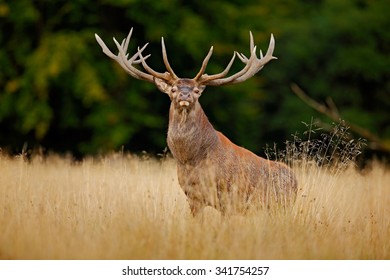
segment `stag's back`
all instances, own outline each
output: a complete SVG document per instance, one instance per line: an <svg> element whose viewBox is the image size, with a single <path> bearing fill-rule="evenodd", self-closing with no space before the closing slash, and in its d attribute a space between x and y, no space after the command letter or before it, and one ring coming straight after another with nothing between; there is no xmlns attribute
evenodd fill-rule
<svg viewBox="0 0 390 280"><path fill-rule="evenodd" d="M219 143L214 151L215 155L211 156L210 160L214 162L218 175L226 180L229 185L236 186L242 189L241 193L245 192L250 196L254 192L263 197L265 193L270 194L274 194L274 197L277 201L279 197L290 196L294 197L297 191L297 181L293 172L288 166L282 163L273 161L259 157L250 151L234 144L225 136L222 133L218 132Z"/></svg>

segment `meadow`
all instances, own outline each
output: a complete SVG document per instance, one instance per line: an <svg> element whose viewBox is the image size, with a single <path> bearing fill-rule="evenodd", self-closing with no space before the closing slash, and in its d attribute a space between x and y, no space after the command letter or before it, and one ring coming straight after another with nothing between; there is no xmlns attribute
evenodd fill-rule
<svg viewBox="0 0 390 280"><path fill-rule="evenodd" d="M222 216L215 209L207 208L197 217L192 217L185 198L177 182L175 163L173 159L147 159L121 153L86 159L78 162L69 158L54 155L46 157L36 156L27 161L24 156L12 157L0 154L0 259L390 259L390 171L383 165L375 162L363 171L353 167L340 169L336 172L312 162L301 163L293 167L299 182L298 198L289 208L262 209L258 208L245 214Z"/></svg>

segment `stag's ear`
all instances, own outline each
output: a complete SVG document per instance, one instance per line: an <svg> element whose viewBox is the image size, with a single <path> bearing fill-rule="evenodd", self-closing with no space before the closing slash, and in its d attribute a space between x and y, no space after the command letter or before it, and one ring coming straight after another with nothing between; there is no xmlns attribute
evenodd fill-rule
<svg viewBox="0 0 390 280"><path fill-rule="evenodd" d="M154 82L159 90L164 93L168 94L169 96L172 86L165 81L165 80L155 77L153 77Z"/></svg>
<svg viewBox="0 0 390 280"><path fill-rule="evenodd" d="M199 94L200 96L201 94L204 90L206 87L205 85L201 85L199 86L198 87L200 91Z"/></svg>

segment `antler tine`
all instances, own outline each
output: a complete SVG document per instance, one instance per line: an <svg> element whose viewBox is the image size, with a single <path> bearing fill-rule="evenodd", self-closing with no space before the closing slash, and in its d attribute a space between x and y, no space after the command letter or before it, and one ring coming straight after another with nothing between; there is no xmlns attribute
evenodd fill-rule
<svg viewBox="0 0 390 280"><path fill-rule="evenodd" d="M133 29L134 28L131 28L129 33L125 40L124 49L125 50L127 51L128 49L129 43L132 35Z"/></svg>
<svg viewBox="0 0 390 280"><path fill-rule="evenodd" d="M131 28L127 38L122 41L120 45L114 37L113 39L119 51L118 55L113 54L103 41L99 36L100 35L95 34L95 37L98 43L102 48L103 53L104 53L109 57L114 60L129 74L135 78L148 81L153 83L153 77L150 75L139 70L131 64L140 62L136 58L140 55L137 53L128 60L128 54L124 54L127 50L130 40L132 34L133 28ZM142 52L146 48L147 44L145 44L142 49Z"/></svg>
<svg viewBox="0 0 390 280"><path fill-rule="evenodd" d="M171 67L169 63L167 58L166 49L162 38L162 46L163 60L168 72L161 73L154 70L146 63L146 60L150 55L143 57L142 53L143 49L138 49L137 55L139 56L139 59L133 63L142 63L143 68L151 75L156 78L160 78L167 81L175 79L179 79L178 78Z"/></svg>
<svg viewBox="0 0 390 280"><path fill-rule="evenodd" d="M265 64L267 64L270 60L275 59L278 57L274 57L273 54L274 49L275 45L275 41L272 33L271 36L269 46L265 56L263 56L261 49L260 52L260 58L261 59L257 58L256 52L254 50L254 57L253 64L248 71L241 76L235 79L233 83L239 83L244 81L252 77L253 76L263 68Z"/></svg>
<svg viewBox="0 0 390 280"><path fill-rule="evenodd" d="M118 49L119 53L116 60L121 66L124 69L132 76L135 78L148 81L153 83L153 76L149 74L143 72L139 70L133 66L131 65L133 64L135 59L140 55L140 50L128 60L127 57L126 50L124 50L122 45L119 44L117 40L113 38L114 42L116 45ZM148 44L148 43L144 45L143 49L145 49Z"/></svg>
<svg viewBox="0 0 390 280"><path fill-rule="evenodd" d="M117 56L113 54L105 44L103 40L99 37L99 35L95 33L95 38L100 46L101 46L103 53L107 55L109 57L115 60L117 60Z"/></svg>
<svg viewBox="0 0 390 280"><path fill-rule="evenodd" d="M137 50L138 50L136 54L132 57L134 57L133 63L132 61L133 64L138 64L142 62L142 61L143 60L141 59L145 60L151 56L151 54L149 54L144 57L142 55L142 51L146 48L149 43L147 43L140 49L138 46ZM143 59L140 58L136 60L135 59L138 56L143 57L141 58ZM127 55L126 56L127 58Z"/></svg>
<svg viewBox="0 0 390 280"><path fill-rule="evenodd" d="M174 72L168 60L168 59L164 42L164 38L163 37L161 38L162 50L163 60L166 67L168 71L172 76L173 79L178 79L177 75Z"/></svg>
<svg viewBox="0 0 390 280"><path fill-rule="evenodd" d="M137 64L141 63L141 59L135 60L136 57L140 55L138 54L143 52L142 51L147 47L149 43L145 43L145 45L140 49L138 46L138 52L134 55L132 57L130 60L131 60L133 64ZM128 47L132 33L133 29L132 27L131 29L127 37L128 38L123 39L121 46L122 49L126 51L128 50ZM148 55L144 57L145 60L151 56L151 54ZM128 52L126 55L126 60L128 57Z"/></svg>
<svg viewBox="0 0 390 280"><path fill-rule="evenodd" d="M277 57L273 57L273 55L272 57L275 45L275 42L273 34L271 32L271 37L268 49L266 55L266 56L270 56L272 60L273 59L277 59Z"/></svg>
<svg viewBox="0 0 390 280"><path fill-rule="evenodd" d="M237 53L237 55L239 58L243 63L247 63L248 59L243 53L239 54L241 53Z"/></svg>
<svg viewBox="0 0 390 280"><path fill-rule="evenodd" d="M236 54L236 52L234 52L232 57L230 61L224 70L220 73L212 75L204 74L203 74L208 64L208 62L212 54L213 50L213 46L212 46L209 51L202 64L202 66L200 70L194 79L195 80L201 82L199 83L204 83L205 81L218 79L224 77L229 71L234 61Z"/></svg>
<svg viewBox="0 0 390 280"><path fill-rule="evenodd" d="M225 78L219 78L221 77L214 78L217 76L210 76L204 80L203 84L206 85L217 86L227 84L234 84L245 81L254 75L263 68L265 64L266 64L271 60L277 58L272 55L274 50L275 42L273 35L271 33L271 37L268 49L266 54L263 58L262 52L260 50L260 59L257 57L256 52L257 47L254 45L254 41L253 36L251 31L250 34L250 56L248 59L245 55L237 53L239 58L245 65L243 69L237 73Z"/></svg>
<svg viewBox="0 0 390 280"><path fill-rule="evenodd" d="M232 57L230 61L224 70L220 73L212 75L204 74L200 77L199 82L203 84L209 80L214 80L222 78L227 75L234 61L236 54L239 55L238 53L234 52Z"/></svg>
<svg viewBox="0 0 390 280"><path fill-rule="evenodd" d="M254 48L255 48L253 35L251 31L249 31L250 35L250 54Z"/></svg>
<svg viewBox="0 0 390 280"><path fill-rule="evenodd" d="M143 57L142 55L142 51L138 48L138 54L140 57L139 61L143 64L142 65L146 71L150 74L155 77L160 78L164 80L168 80L172 79L172 73L164 72L166 73L161 73L154 70L147 64L145 60L146 60L147 57Z"/></svg>
<svg viewBox="0 0 390 280"><path fill-rule="evenodd" d="M218 86L226 84L230 84L234 83L235 80L247 73L252 66L255 57L256 47L253 48L250 58L248 60L245 56L243 57L237 53L237 54L241 60L242 61L246 64L242 70L230 76L225 78L221 78L217 77L216 79L208 79L205 84L207 85L214 86Z"/></svg>
<svg viewBox="0 0 390 280"><path fill-rule="evenodd" d="M212 45L208 53L202 63L201 69L200 70L196 76L195 76L194 80L199 80L199 79L203 74L208 64L208 62L211 56L212 56L213 51L213 47Z"/></svg>
<svg viewBox="0 0 390 280"><path fill-rule="evenodd" d="M109 57L114 60L129 74L135 78L148 81L153 83L155 77L163 79L169 81L173 79L178 79L178 78L173 71L168 62L165 47L163 42L163 55L164 63L167 68L169 72L161 73L155 71L148 66L145 61L150 55L143 56L142 53L149 43L147 43L141 48L138 47L137 53L136 53L128 60L129 53L128 55L127 51L130 41L132 34L133 28L131 28L129 33L120 45L117 40L113 38L115 44L119 51L118 55L113 54L101 38L95 33L95 37L98 43L102 48L103 53L104 53ZM133 64L139 64L141 62L147 73L142 71L133 66Z"/></svg>

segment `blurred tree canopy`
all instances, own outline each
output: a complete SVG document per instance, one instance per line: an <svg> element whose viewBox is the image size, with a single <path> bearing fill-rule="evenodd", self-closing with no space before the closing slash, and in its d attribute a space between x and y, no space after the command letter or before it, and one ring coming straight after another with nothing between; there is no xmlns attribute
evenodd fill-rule
<svg viewBox="0 0 390 280"><path fill-rule="evenodd" d="M207 69L208 74L220 72L227 64L235 50L248 55L249 45L249 29L253 32L257 47L266 50L272 32L276 39L275 55L280 59L271 62L258 74L243 84L217 88L211 87L206 89L200 101L211 122L235 142L260 154L267 144L282 143L297 131L304 129L301 122L316 118L327 119L302 102L291 90L291 84L296 83L309 95L320 103L330 96L345 119L369 130L388 144L390 137L390 31L390 18L388 14L388 0L261 0L200 1L168 0L80 0L70 1L28 0L0 1L0 148L19 153L25 142L31 147L42 147L55 152L70 152L79 156L122 149L137 152L144 150L155 154L164 151L168 118L169 98L157 90L154 85L131 78L118 65L103 54L94 37L95 32L114 50L113 36L122 41L132 26L134 30L129 50L135 53L137 46L150 42L145 53L150 53L149 64L158 71L164 71L161 54L160 36L164 36L170 62L179 77L193 77L197 72L210 46L214 45L214 53ZM232 72L241 69L242 63L236 60Z"/></svg>

